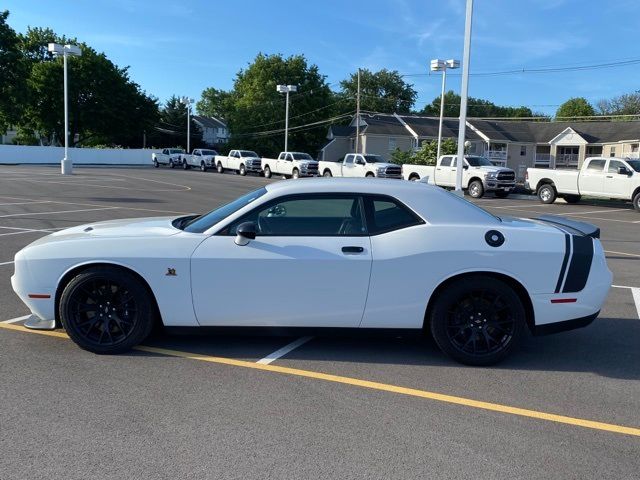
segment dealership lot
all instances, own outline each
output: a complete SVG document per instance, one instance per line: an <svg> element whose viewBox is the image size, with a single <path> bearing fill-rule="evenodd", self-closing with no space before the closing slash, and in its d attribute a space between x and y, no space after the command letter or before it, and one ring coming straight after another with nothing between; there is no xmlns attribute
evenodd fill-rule
<svg viewBox="0 0 640 480"><path fill-rule="evenodd" d="M0 324L0 429L0 478L85 478L89 468L94 478L316 478L320 477L381 478L444 477L501 478L596 477L632 478L638 476L640 437L640 215L628 205L597 203L543 205L534 200L485 198L476 202L497 215L529 216L552 213L599 225L615 285L599 319L588 328L546 337L527 337L520 351L496 367L478 369L461 366L445 358L430 341L413 338L337 337L292 338L239 335L170 336L161 332L129 355L97 356L78 349L62 333L36 334L23 331L20 320ZM162 169L124 168L78 168L74 177L60 177L57 168L16 166L0 168L0 321L19 319L28 313L10 287L13 255L23 246L59 228L108 219L203 212L270 181L263 178Z"/></svg>

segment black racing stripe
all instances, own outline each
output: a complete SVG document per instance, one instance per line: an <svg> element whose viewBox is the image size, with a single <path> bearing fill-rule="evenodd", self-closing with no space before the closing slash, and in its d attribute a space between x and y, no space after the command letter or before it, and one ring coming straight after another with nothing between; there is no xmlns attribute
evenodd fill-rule
<svg viewBox="0 0 640 480"><path fill-rule="evenodd" d="M565 251L560 273L557 282L555 293L559 293L562 285L563 280L565 275L570 253L570 235L565 233Z"/></svg>
<svg viewBox="0 0 640 480"><path fill-rule="evenodd" d="M578 292L582 290L585 286L589 275L594 253L593 238L586 236L577 236L572 236L573 242L573 252L563 290L563 293Z"/></svg>

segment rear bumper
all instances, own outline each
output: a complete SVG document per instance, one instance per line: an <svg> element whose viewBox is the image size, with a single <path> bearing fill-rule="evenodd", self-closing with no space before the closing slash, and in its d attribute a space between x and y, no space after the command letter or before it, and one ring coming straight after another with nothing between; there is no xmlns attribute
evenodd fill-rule
<svg viewBox="0 0 640 480"><path fill-rule="evenodd" d="M553 334L561 332L585 327L591 324L599 315L600 311L584 317L582 317L549 324L539 325L533 326L532 331L533 335L538 336Z"/></svg>

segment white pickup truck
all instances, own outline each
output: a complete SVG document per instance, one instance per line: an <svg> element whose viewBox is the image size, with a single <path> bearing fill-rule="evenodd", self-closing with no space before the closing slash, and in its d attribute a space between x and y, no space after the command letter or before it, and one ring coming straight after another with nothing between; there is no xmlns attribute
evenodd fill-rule
<svg viewBox="0 0 640 480"><path fill-rule="evenodd" d="M548 204L553 203L559 196L569 203L577 203L583 196L631 201L636 210L640 212L640 160L613 158L593 157L585 160L580 171L533 168L528 168L526 174L525 188L535 192L542 203Z"/></svg>
<svg viewBox="0 0 640 480"><path fill-rule="evenodd" d="M192 167L197 167L203 172L214 165L213 161L218 152L211 149L194 149L191 154L184 153L180 155L179 160L180 164L184 170L190 169Z"/></svg>
<svg viewBox="0 0 640 480"><path fill-rule="evenodd" d="M498 198L506 198L515 187L515 172L511 169L493 165L486 157L467 155L464 160L462 186L473 198L480 198L487 192L493 191ZM419 181L428 176L428 183L444 187L455 187L457 171L457 155L443 155L438 160L436 166L406 164L402 165L403 178L412 181Z"/></svg>
<svg viewBox="0 0 640 480"><path fill-rule="evenodd" d="M265 158L262 159L262 169L266 178L270 178L274 174L289 176L293 178L317 176L318 172L318 162L312 158L309 154L300 152L281 152L277 159Z"/></svg>
<svg viewBox="0 0 640 480"><path fill-rule="evenodd" d="M243 176L250 172L261 174L262 168L261 159L257 153L253 151L243 150L231 150L227 156L216 156L215 161L216 168L218 173L223 173L227 170L231 170Z"/></svg>
<svg viewBox="0 0 640 480"><path fill-rule="evenodd" d="M167 165L172 168L177 165L180 165L180 159L181 155L185 153L185 149L173 148L165 148L159 153L152 153L152 161L155 168L157 168L161 165Z"/></svg>
<svg viewBox="0 0 640 480"><path fill-rule="evenodd" d="M357 154L351 153L346 155L341 162L323 161L319 161L319 174L325 177L368 177L391 178L402 179L402 171L400 166L388 162L378 155L368 154Z"/></svg>

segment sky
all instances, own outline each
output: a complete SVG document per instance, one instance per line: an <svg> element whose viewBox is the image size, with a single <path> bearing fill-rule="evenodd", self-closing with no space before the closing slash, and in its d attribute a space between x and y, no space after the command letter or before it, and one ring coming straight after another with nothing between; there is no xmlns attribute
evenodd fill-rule
<svg viewBox="0 0 640 480"><path fill-rule="evenodd" d="M231 89L236 72L248 65L258 53L304 54L310 63L316 64L333 89L359 67L375 70L386 68L410 75L406 78L418 92L417 111L440 94L440 74L427 75L429 62L433 58L462 58L465 0L277 0L210 0L206 1L134 0L3 0L0 9L10 10L9 24L17 31L24 32L28 26L52 28L56 33L78 38L104 53L120 67L129 66L131 78L148 93L164 101L172 95L187 95L198 100L204 88ZM535 111L553 114L559 104L571 97L582 96L593 102L639 89L640 64L589 70L484 76L476 74L539 68L593 65L640 58L637 45L640 20L640 0L475 0L471 51L469 95L490 100L499 105L528 106ZM447 87L459 92L461 79L458 71L449 73Z"/></svg>

